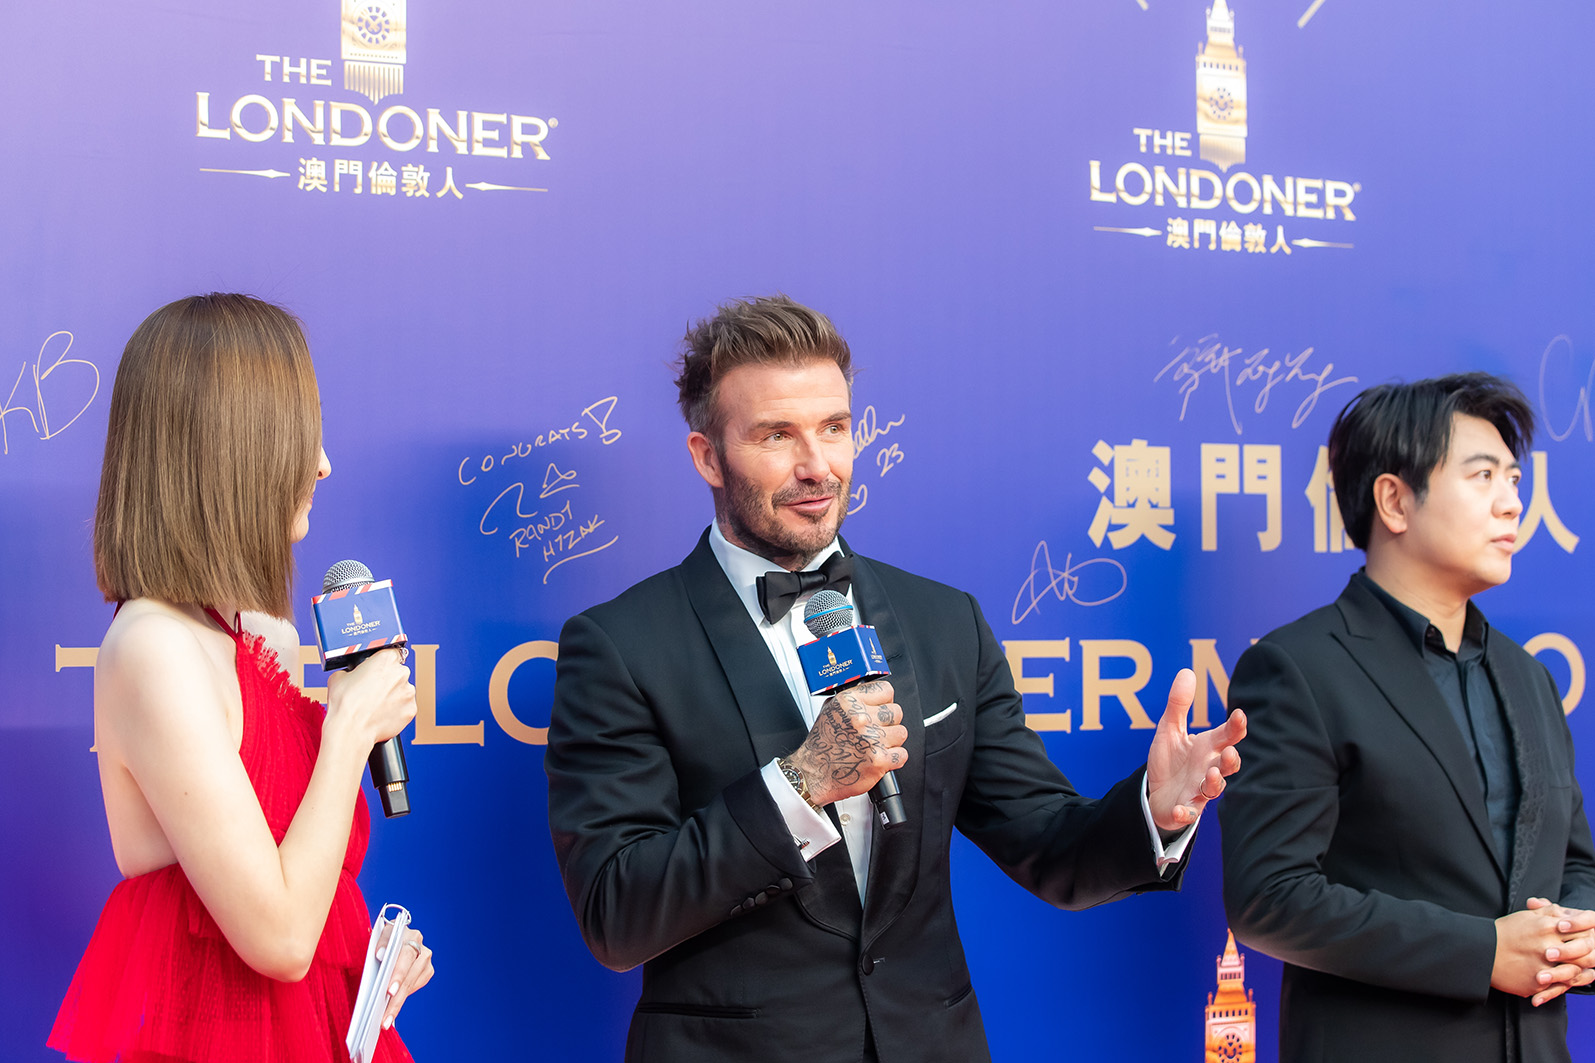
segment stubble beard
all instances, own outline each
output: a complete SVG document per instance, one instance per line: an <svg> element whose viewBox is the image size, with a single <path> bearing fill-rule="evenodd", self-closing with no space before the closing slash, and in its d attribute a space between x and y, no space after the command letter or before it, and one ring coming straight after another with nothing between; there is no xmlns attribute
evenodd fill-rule
<svg viewBox="0 0 1595 1063"><path fill-rule="evenodd" d="M849 482L833 478L820 485L819 489L833 495L833 506L822 518L803 517L807 526L793 529L781 523L778 513L779 507L814 493L815 488L796 485L766 497L758 487L727 470L725 490L716 493L717 516L738 544L774 563L794 571L803 568L835 539L846 514L846 501L849 496Z"/></svg>

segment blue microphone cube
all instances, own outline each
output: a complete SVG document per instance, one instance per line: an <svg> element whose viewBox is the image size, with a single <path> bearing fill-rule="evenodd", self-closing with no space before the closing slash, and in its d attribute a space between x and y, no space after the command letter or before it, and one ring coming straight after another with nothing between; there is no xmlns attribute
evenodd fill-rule
<svg viewBox="0 0 1595 1063"><path fill-rule="evenodd" d="M874 627L865 624L842 629L823 638L797 646L810 693L828 695L855 681L885 677L890 673Z"/></svg>
<svg viewBox="0 0 1595 1063"><path fill-rule="evenodd" d="M358 657L374 650L406 643L407 639L400 622L390 579L353 585L315 596L312 600L323 666L328 670L344 667Z"/></svg>

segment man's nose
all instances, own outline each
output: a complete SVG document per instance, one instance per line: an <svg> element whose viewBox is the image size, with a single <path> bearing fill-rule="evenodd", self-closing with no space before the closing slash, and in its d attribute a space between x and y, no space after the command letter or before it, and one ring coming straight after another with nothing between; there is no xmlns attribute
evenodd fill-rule
<svg viewBox="0 0 1595 1063"><path fill-rule="evenodd" d="M794 473L799 480L822 481L829 479L831 474L830 462L818 440L811 436L805 436L800 439L797 454L797 460Z"/></svg>

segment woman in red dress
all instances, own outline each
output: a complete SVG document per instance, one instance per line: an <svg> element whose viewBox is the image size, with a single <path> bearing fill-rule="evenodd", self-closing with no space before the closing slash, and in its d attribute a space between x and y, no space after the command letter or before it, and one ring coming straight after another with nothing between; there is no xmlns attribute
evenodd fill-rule
<svg viewBox="0 0 1595 1063"><path fill-rule="evenodd" d="M355 882L370 831L360 782L371 746L398 733L415 715L414 691L400 653L379 653L349 672L331 674L325 711L296 684L299 638L291 623L292 545L307 533L314 484L331 473L321 439L318 390L302 331L288 312L246 296L215 294L174 302L149 316L128 341L114 385L93 541L99 587L119 607L99 650L94 685L96 751L113 850L121 873L63 1003L48 1043L76 1060L157 1063L200 1061L295 1063L348 1060L343 1044L364 961L371 918ZM432 977L431 951L413 929L404 936L375 1059L390 1062L410 1059L391 1022L409 994Z"/></svg>

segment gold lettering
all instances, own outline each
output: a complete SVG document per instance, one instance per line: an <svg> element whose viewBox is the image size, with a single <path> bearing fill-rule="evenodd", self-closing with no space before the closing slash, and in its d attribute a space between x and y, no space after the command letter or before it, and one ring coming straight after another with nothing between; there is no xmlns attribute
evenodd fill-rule
<svg viewBox="0 0 1595 1063"><path fill-rule="evenodd" d="M1289 217L1294 215L1294 196L1292 178L1287 177L1282 191L1272 175L1265 174L1263 178L1263 213L1272 215L1274 202L1278 201L1285 216Z"/></svg>
<svg viewBox="0 0 1595 1063"><path fill-rule="evenodd" d="M531 745L547 745L548 728L525 725L515 714L509 702L508 692L510 681L514 673L522 664L535 659L558 661L558 642L543 640L533 640L516 646L499 660L489 679L489 702L493 716L505 733L516 740Z"/></svg>
<svg viewBox="0 0 1595 1063"><path fill-rule="evenodd" d="M1191 667L1196 677L1196 690L1190 724L1192 728L1207 728L1211 726L1209 708L1209 684L1217 692L1220 706L1226 706L1229 676L1216 650L1216 639L1189 639L1192 653Z"/></svg>
<svg viewBox="0 0 1595 1063"><path fill-rule="evenodd" d="M549 127L542 119L530 116L512 115L510 120L511 124L511 158L523 158L524 146L530 146L536 159L540 161L550 161L550 157L540 143L548 135ZM533 125L540 131L534 135L527 132L527 127Z"/></svg>
<svg viewBox="0 0 1595 1063"><path fill-rule="evenodd" d="M1190 208L1194 210L1208 210L1217 207L1223 199L1223 183L1217 174L1210 171L1199 169L1192 169L1189 174L1190 182ZM1211 198L1202 198L1201 193L1201 186L1204 181L1211 185L1212 193Z"/></svg>
<svg viewBox="0 0 1595 1063"><path fill-rule="evenodd" d="M196 92L196 136L221 139L231 139L231 128L212 129L209 124L209 93L203 92Z"/></svg>
<svg viewBox="0 0 1595 1063"><path fill-rule="evenodd" d="M1065 638L1060 640L1008 640L1003 643L1006 658L1011 671L1016 691L1021 694L1039 694L1049 697L1054 697L1054 674L1050 672L1044 676L1027 677L1023 673L1025 659L1033 658L1060 658L1066 661L1070 659L1070 640ZM1036 731L1071 731L1071 710L1049 713L1026 713L1026 725Z"/></svg>
<svg viewBox="0 0 1595 1063"><path fill-rule="evenodd" d="M436 659L439 645L412 645L414 665L417 706L413 743L417 745L440 744L468 744L485 745L485 721L466 724L437 724L436 673Z"/></svg>
<svg viewBox="0 0 1595 1063"><path fill-rule="evenodd" d="M1117 202L1117 197L1113 191L1103 192L1101 188L1101 164L1099 160L1090 160L1091 202Z"/></svg>
<svg viewBox="0 0 1595 1063"><path fill-rule="evenodd" d="M1262 191L1256 179L1245 171L1239 171L1231 175L1225 187L1226 200L1231 209L1240 214L1248 214L1254 212L1262 201ZM1248 202L1243 203L1235 197L1235 187L1243 182L1249 185L1252 195Z"/></svg>
<svg viewBox="0 0 1595 1063"><path fill-rule="evenodd" d="M1582 653L1571 639L1559 633L1547 632L1534 637L1524 644L1524 650L1537 657L1543 650L1550 650L1562 655L1569 665L1570 675L1569 688L1562 698L1564 714L1570 714L1579 704L1586 685L1586 668Z"/></svg>
<svg viewBox="0 0 1595 1063"><path fill-rule="evenodd" d="M508 117L506 113L494 113L472 112L471 118L472 146L472 154L499 157L507 157L507 148L502 146L492 147L487 143L499 140L500 130L495 128L487 128L488 123L505 123Z"/></svg>
<svg viewBox="0 0 1595 1063"><path fill-rule="evenodd" d="M1318 204L1317 197L1324 184L1322 179L1295 178L1296 202L1296 216L1308 218L1325 218L1324 208Z"/></svg>
<svg viewBox="0 0 1595 1063"><path fill-rule="evenodd" d="M1351 203L1357 188L1349 182L1326 180L1324 184L1325 198L1325 217L1333 220L1337 206L1343 213L1345 220L1353 222L1357 218L1350 208Z"/></svg>
<svg viewBox="0 0 1595 1063"><path fill-rule="evenodd" d="M419 114L407 106L397 105L383 111L378 123L378 135L383 144L395 151L409 151L419 145L424 135L424 126ZM412 136L402 143L394 140L388 132L388 120L397 113L412 122Z"/></svg>
<svg viewBox="0 0 1595 1063"><path fill-rule="evenodd" d="M55 644L55 670L58 674L64 668L94 668L97 659L98 647L65 647ZM89 752L97 753L97 720L96 731Z"/></svg>
<svg viewBox="0 0 1595 1063"><path fill-rule="evenodd" d="M310 63L310 84L329 86L333 83L328 74L328 70L331 60L313 59Z"/></svg>
<svg viewBox="0 0 1595 1063"><path fill-rule="evenodd" d="M294 125L297 124L310 136L313 143L320 146L324 143L324 101L314 101L313 111L314 117L313 123L298 106L294 98L284 98L282 115L283 127L283 139L285 143L294 143Z"/></svg>
<svg viewBox="0 0 1595 1063"><path fill-rule="evenodd" d="M1186 209L1187 171L1182 167L1177 169L1178 182L1171 181L1164 166L1159 165L1154 168L1155 185L1154 190L1154 204L1163 207L1165 190L1171 194L1177 206Z"/></svg>
<svg viewBox="0 0 1595 1063"><path fill-rule="evenodd" d="M1101 702L1104 697L1117 698L1129 717L1131 729L1150 729L1155 726L1136 695L1151 678L1152 661L1149 649L1135 640L1083 640L1079 641L1083 651L1082 670L1082 731L1102 729L1101 716ZM1128 658L1135 665L1129 677L1107 679L1101 676L1101 661L1108 657Z"/></svg>
<svg viewBox="0 0 1595 1063"><path fill-rule="evenodd" d="M279 127L279 114L271 101L257 94L249 94L239 98L233 106L230 117L232 129L243 139L253 142L263 142L273 137ZM262 131L256 132L248 129L243 125L242 117L244 110L251 105L258 106L264 109L268 116L268 126Z"/></svg>
<svg viewBox="0 0 1595 1063"><path fill-rule="evenodd" d="M330 124L331 128L330 145L351 147L363 145L370 139L373 127L373 121L369 112L358 104L334 101L331 105L331 115ZM345 136L342 132L342 117L346 112L359 115L361 126L359 134L352 137Z"/></svg>
<svg viewBox="0 0 1595 1063"><path fill-rule="evenodd" d="M440 111L430 107L427 111L427 152L434 153L438 152L437 141L440 130L453 146L458 154L465 154L467 150L467 112L463 110L456 111L456 126L452 127L444 121Z"/></svg>
<svg viewBox="0 0 1595 1063"><path fill-rule="evenodd" d="M1118 195L1128 205L1139 205L1146 202L1151 195L1153 184L1152 177L1145 167L1139 163L1131 162L1120 167L1116 179L1116 187ZM1127 192L1125 185L1126 174L1137 174L1142 182L1141 192L1133 196Z"/></svg>

